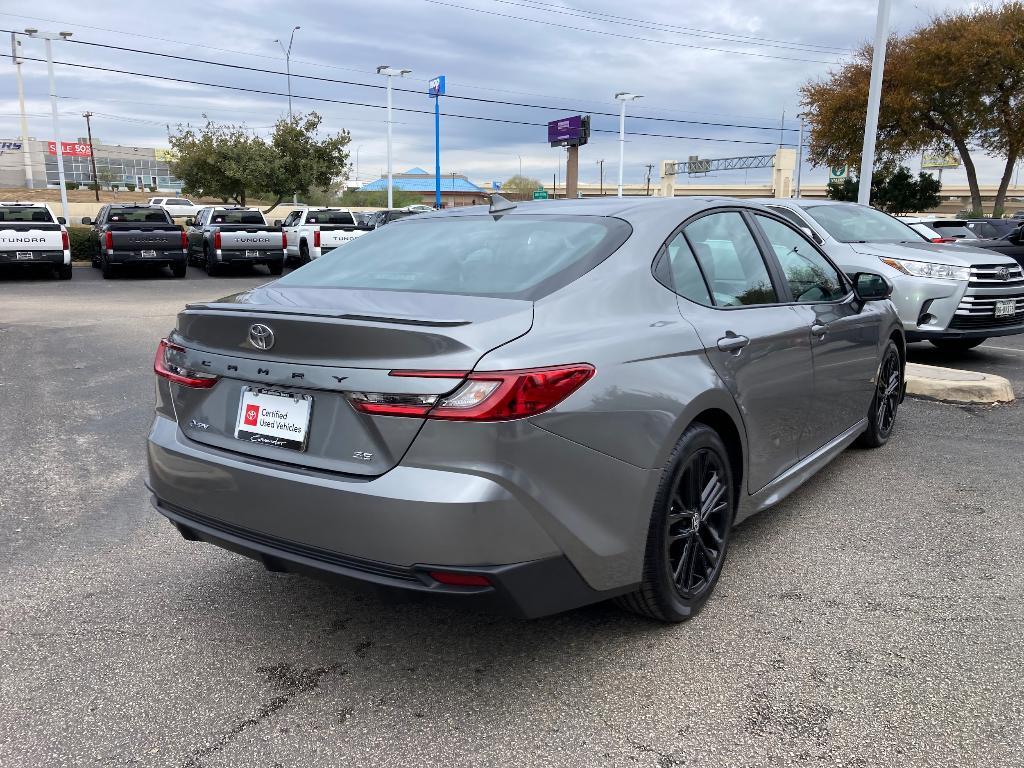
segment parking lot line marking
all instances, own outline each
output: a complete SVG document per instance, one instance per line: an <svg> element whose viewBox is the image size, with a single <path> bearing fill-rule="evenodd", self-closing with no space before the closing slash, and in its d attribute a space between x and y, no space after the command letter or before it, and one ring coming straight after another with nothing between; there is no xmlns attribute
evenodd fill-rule
<svg viewBox="0 0 1024 768"><path fill-rule="evenodd" d="M1024 349L1010 348L989 345L983 348L1001 351L1012 352L1019 354L1024 354Z"/></svg>

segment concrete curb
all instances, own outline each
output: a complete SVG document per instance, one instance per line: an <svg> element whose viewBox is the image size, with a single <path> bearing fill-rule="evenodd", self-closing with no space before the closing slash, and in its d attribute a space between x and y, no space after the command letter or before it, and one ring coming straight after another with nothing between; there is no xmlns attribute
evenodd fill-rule
<svg viewBox="0 0 1024 768"><path fill-rule="evenodd" d="M1014 401L1014 394L1010 382L1005 378L999 376L971 371L908 363L906 367L907 394L916 397L954 403L990 404Z"/></svg>

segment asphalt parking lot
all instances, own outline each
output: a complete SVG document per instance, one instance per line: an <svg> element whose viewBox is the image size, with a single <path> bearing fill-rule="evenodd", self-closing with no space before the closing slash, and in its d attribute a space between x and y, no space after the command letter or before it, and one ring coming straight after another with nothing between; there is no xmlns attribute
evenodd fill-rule
<svg viewBox="0 0 1024 768"><path fill-rule="evenodd" d="M462 612L265 571L253 561L183 539L150 508L144 486L144 441L151 414L154 348L185 301L215 298L271 279L264 273L212 279L193 269L186 280L146 276L105 281L86 266L70 282L0 277L0 570L0 766L794 766L1008 766L1024 764L1024 527L1021 494L1024 412L1019 404L982 408L908 400L901 409L895 438L880 451L850 450L782 505L738 528L721 583L703 615L687 624L666 628L604 604L533 622ZM1024 397L1024 338L999 338L958 359L916 344L912 360L1007 375Z"/></svg>

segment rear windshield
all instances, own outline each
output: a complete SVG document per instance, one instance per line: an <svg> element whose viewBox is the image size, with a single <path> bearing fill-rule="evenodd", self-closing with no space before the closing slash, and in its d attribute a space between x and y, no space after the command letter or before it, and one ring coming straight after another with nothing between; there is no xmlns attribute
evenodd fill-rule
<svg viewBox="0 0 1024 768"><path fill-rule="evenodd" d="M463 217L415 218L372 231L279 280L279 285L355 289L373 289L514 298L536 300L582 276L616 250L632 234L630 226L620 219L588 216L520 215L493 216L480 215Z"/></svg>
<svg viewBox="0 0 1024 768"><path fill-rule="evenodd" d="M22 222L53 223L54 221L47 208L37 207L29 207L5 206L0 208L0 221L13 222Z"/></svg>
<svg viewBox="0 0 1024 768"><path fill-rule="evenodd" d="M265 225L266 222L261 212L257 211L237 210L214 210L211 219L211 224L250 224Z"/></svg>
<svg viewBox="0 0 1024 768"><path fill-rule="evenodd" d="M169 215L161 208L110 208L106 219L110 222L125 222L140 223L144 222L155 223L171 223Z"/></svg>
<svg viewBox="0 0 1024 768"><path fill-rule="evenodd" d="M330 224L353 225L355 224L352 213L345 211L312 211L307 214L306 222L312 224Z"/></svg>
<svg viewBox="0 0 1024 768"><path fill-rule="evenodd" d="M928 226L945 237L976 239L975 233L969 228L965 222L959 221L937 221L928 222Z"/></svg>
<svg viewBox="0 0 1024 768"><path fill-rule="evenodd" d="M906 224L886 214L866 206L851 204L818 205L805 207L805 211L836 240L846 243L857 242L896 242L905 241L920 242L921 237Z"/></svg>

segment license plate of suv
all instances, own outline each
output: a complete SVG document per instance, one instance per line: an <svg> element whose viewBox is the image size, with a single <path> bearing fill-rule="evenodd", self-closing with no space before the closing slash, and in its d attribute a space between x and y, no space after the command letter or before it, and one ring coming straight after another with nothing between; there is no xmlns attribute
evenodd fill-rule
<svg viewBox="0 0 1024 768"><path fill-rule="evenodd" d="M16 252L16 260L30 260L34 257L32 252Z"/></svg>
<svg viewBox="0 0 1024 768"><path fill-rule="evenodd" d="M1008 300L998 300L995 304L994 314L995 318L1010 317L1014 315L1016 310L1016 299L1010 299Z"/></svg>
<svg viewBox="0 0 1024 768"><path fill-rule="evenodd" d="M144 258L152 258L156 257L156 250L142 250L140 255Z"/></svg>
<svg viewBox="0 0 1024 768"><path fill-rule="evenodd" d="M252 443L304 451L307 443L312 403L312 397L307 395L246 387L242 391L240 405L235 428L235 437Z"/></svg>
<svg viewBox="0 0 1024 768"><path fill-rule="evenodd" d="M245 258L259 258L259 252L255 250L245 250Z"/></svg>

